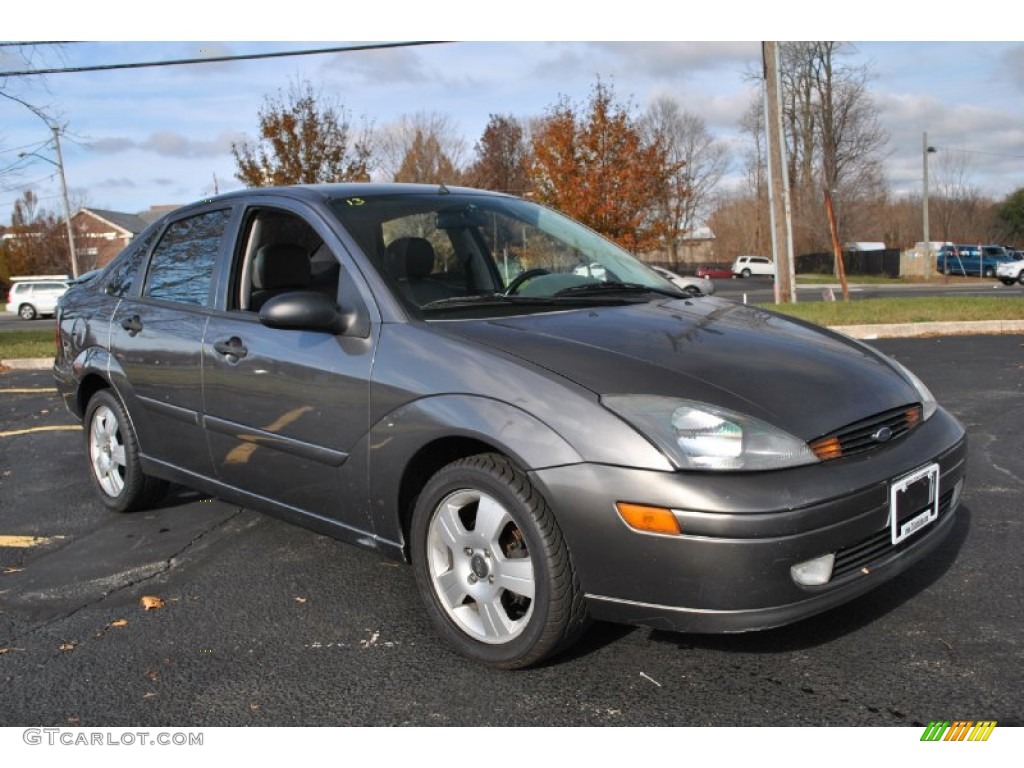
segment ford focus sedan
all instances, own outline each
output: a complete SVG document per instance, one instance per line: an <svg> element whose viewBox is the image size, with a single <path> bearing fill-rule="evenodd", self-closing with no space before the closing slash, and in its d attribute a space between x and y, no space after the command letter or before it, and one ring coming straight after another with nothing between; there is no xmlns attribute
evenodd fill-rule
<svg viewBox="0 0 1024 768"><path fill-rule="evenodd" d="M769 312L709 297L691 297L616 246L556 212L513 197L455 187L366 184L245 190L177 210L139 236L95 279L70 289L59 307L55 377L68 408L84 421L84 455L99 500L116 513L144 509L174 481L411 563L426 612L442 638L473 660L501 668L524 667L556 654L580 636L592 618L688 632L736 632L779 626L838 606L886 581L927 555L951 529L965 479L965 432L909 370L858 342Z"/></svg>

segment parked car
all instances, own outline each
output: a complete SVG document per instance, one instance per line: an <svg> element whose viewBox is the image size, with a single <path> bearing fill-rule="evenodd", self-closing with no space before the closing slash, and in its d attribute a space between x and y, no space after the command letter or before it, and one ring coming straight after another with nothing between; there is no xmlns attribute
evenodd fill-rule
<svg viewBox="0 0 1024 768"><path fill-rule="evenodd" d="M8 312L15 313L23 320L32 320L40 316L55 314L58 299L67 291L70 281L64 276L44 276L40 277L14 277L8 293L6 307Z"/></svg>
<svg viewBox="0 0 1024 768"><path fill-rule="evenodd" d="M178 209L137 237L98 277L70 289L59 306L55 379L67 408L84 421L84 455L99 501L117 513L146 509L175 481L410 563L426 612L442 638L471 659L505 669L532 665L571 645L592 618L691 632L731 632L774 627L834 608L896 576L935 549L953 527L967 466L965 431L910 371L866 345L801 321L713 297L695 301L615 245L554 211L510 196L442 186L356 184L242 190ZM507 250L524 269L506 283L496 264ZM603 267L602 278L575 272L594 263Z"/></svg>
<svg viewBox="0 0 1024 768"><path fill-rule="evenodd" d="M943 274L985 277L995 277L997 268L1002 263L1013 261L1013 257L1002 245L946 245L941 248L936 257L936 270Z"/></svg>
<svg viewBox="0 0 1024 768"><path fill-rule="evenodd" d="M1015 281L1024 286L1024 255L1020 252L1016 251L1011 254L1011 260L1001 261L996 267L996 277L1002 282L1007 285L1012 285Z"/></svg>
<svg viewBox="0 0 1024 768"><path fill-rule="evenodd" d="M730 279L734 276L730 268L719 267L708 265L701 265L696 271L696 277L703 279Z"/></svg>
<svg viewBox="0 0 1024 768"><path fill-rule="evenodd" d="M677 287L685 293L691 296L709 296L714 294L715 290L714 283L710 280L701 279L679 275L667 269L656 266L650 266L654 271Z"/></svg>
<svg viewBox="0 0 1024 768"><path fill-rule="evenodd" d="M739 256L734 262L732 266L732 274L736 276L746 278L756 275L760 275L775 276L775 266L773 261L767 257L755 256Z"/></svg>

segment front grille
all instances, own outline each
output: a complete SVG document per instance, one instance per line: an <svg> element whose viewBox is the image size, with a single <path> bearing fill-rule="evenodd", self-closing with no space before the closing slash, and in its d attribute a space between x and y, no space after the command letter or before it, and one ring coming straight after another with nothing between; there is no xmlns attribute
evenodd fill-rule
<svg viewBox="0 0 1024 768"><path fill-rule="evenodd" d="M886 557L900 552L928 536L930 528L935 526L949 514L951 503L956 487L945 492L940 498L938 518L921 531L893 546L891 542L891 529L887 527L856 544L836 552L832 577L833 581L848 574L866 567L870 568L876 562Z"/></svg>
<svg viewBox="0 0 1024 768"><path fill-rule="evenodd" d="M846 426L830 434L811 441L808 445L821 461L852 455L876 448L902 436L921 423L922 407L916 404L893 409ZM888 436L881 439L887 431Z"/></svg>

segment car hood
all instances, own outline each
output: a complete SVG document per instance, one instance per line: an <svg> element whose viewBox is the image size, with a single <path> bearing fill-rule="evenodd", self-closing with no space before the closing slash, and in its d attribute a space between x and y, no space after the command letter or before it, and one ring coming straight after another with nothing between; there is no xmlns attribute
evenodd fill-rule
<svg viewBox="0 0 1024 768"><path fill-rule="evenodd" d="M444 322L444 331L531 362L599 394L644 394L677 397L724 407L759 418L807 441L878 413L921 400L915 388L878 353L860 343L828 330L732 302L710 299L674 300L483 320Z"/></svg>

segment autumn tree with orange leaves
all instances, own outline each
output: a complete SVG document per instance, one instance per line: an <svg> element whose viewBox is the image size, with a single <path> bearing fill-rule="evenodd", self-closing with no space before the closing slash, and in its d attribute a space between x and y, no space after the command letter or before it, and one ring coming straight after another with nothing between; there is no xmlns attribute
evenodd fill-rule
<svg viewBox="0 0 1024 768"><path fill-rule="evenodd" d="M592 90L588 104L578 105L563 96L539 122L532 139L533 160L528 173L537 199L567 214L631 251L653 250L662 244L667 224L656 215L658 202L670 175L679 169L669 161L667 151L658 137L646 139L632 113L631 105L616 102L612 87L598 80Z"/></svg>
<svg viewBox="0 0 1024 768"><path fill-rule="evenodd" d="M323 97L309 81L294 81L286 93L280 90L274 95L268 95L259 113L259 139L255 142L248 139L232 143L232 151L237 167L236 177L250 187L353 181L369 181L369 169L373 162L373 152L369 128L357 129L352 123L348 111L338 104Z"/></svg>

